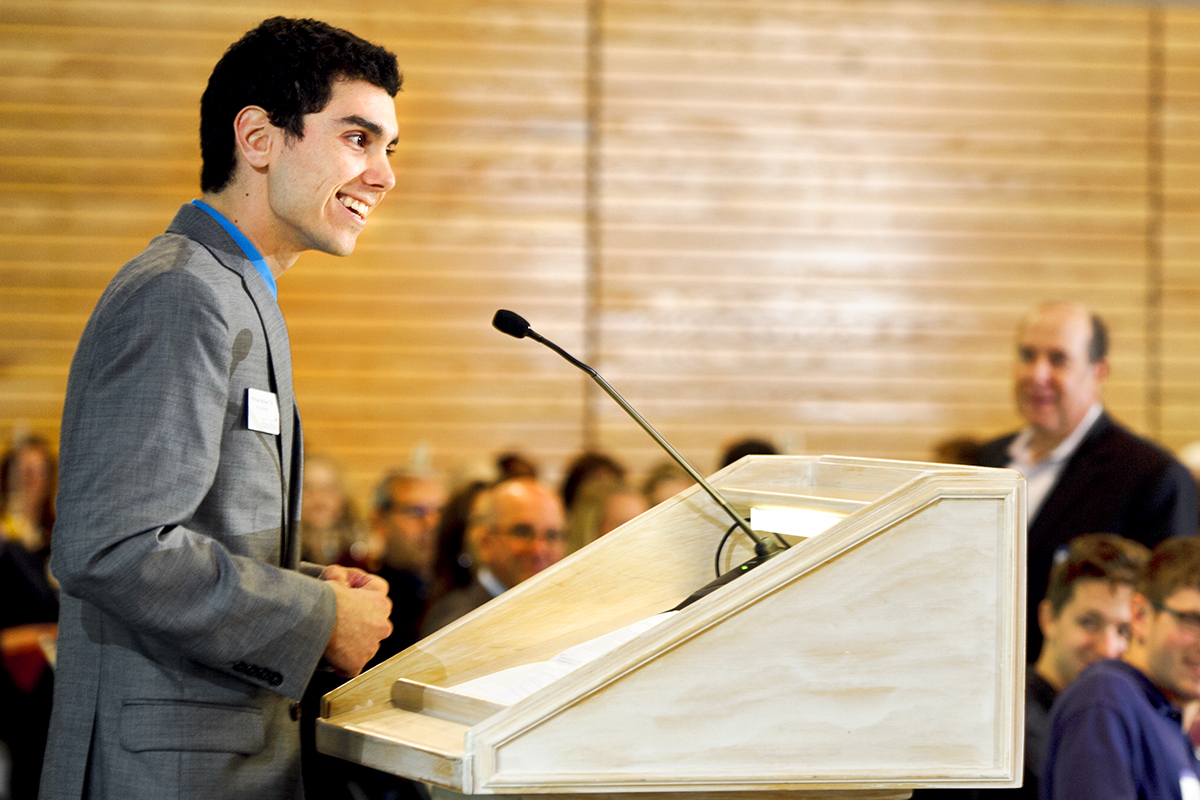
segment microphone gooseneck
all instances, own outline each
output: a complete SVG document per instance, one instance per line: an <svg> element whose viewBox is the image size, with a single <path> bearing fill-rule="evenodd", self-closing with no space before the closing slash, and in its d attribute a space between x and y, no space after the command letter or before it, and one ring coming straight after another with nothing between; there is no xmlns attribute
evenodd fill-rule
<svg viewBox="0 0 1200 800"><path fill-rule="evenodd" d="M512 311L501 309L494 315L493 326L498 330L515 338L531 338L553 350L569 362L586 373L646 431L709 495L731 518L737 526L754 542L756 555L760 562L779 551L778 545L758 535L749 524L717 490L713 487L594 369L576 358L549 340L536 333L524 318Z"/></svg>

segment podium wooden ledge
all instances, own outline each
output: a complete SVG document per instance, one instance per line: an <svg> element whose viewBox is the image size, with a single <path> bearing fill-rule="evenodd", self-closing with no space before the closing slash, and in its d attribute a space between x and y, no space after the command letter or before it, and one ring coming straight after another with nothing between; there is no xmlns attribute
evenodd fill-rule
<svg viewBox="0 0 1200 800"><path fill-rule="evenodd" d="M511 667L547 661L559 652L669 609L712 578L715 548L730 521L698 486L687 490L326 696L316 735L320 751L464 794L536 795L543 800L573 795L652 800L668 792L696 800L780 798L903 798L915 787L1012 787L1021 784L1023 735L1025 486L1015 471L840 457L748 456L711 479L740 512L768 507L836 513L838 522L813 538L794 539L791 549L598 658L511 705L481 700L456 691L455 685ZM723 571L753 555L739 534L723 556Z"/></svg>

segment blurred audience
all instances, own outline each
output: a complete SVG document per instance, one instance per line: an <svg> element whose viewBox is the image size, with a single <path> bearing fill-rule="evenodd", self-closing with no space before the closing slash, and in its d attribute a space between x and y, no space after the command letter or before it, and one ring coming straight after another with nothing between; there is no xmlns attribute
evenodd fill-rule
<svg viewBox="0 0 1200 800"><path fill-rule="evenodd" d="M29 553L48 553L51 533L55 518L54 501L56 490L57 459L47 440L34 434L18 442L4 457L0 465L0 524L5 539L19 542Z"/></svg>
<svg viewBox="0 0 1200 800"><path fill-rule="evenodd" d="M497 457L496 461L498 480L503 480L522 477L535 478L539 477L539 470L535 463L523 454L515 452L506 452Z"/></svg>
<svg viewBox="0 0 1200 800"><path fill-rule="evenodd" d="M1158 545L1140 576L1131 603L1131 642L1120 660L1101 660L1087 667L1056 699L1050 716L1040 792L1043 800L1070 798L1192 798L1200 796L1200 763L1181 725L1183 706L1200 699L1200 669L1196 667L1200 641L1200 538L1172 537Z"/></svg>
<svg viewBox="0 0 1200 800"><path fill-rule="evenodd" d="M934 463L975 466L979 464L980 454L983 442L976 438L969 436L955 436L939 441L934 445L932 458Z"/></svg>
<svg viewBox="0 0 1200 800"><path fill-rule="evenodd" d="M420 624L425 612L437 554L437 536L443 507L446 502L446 491L440 480L432 476L399 471L386 476L377 490L372 532L382 543L381 562L374 571L389 582L392 604L393 633L381 643L379 652L372 663L378 663L389 658L417 641Z"/></svg>
<svg viewBox="0 0 1200 800"><path fill-rule="evenodd" d="M1038 621L1044 640L1040 656L1027 675L1025 728L1025 784L1020 795L1035 800L1038 796L1038 781L1044 765L1050 709L1055 698L1089 665L1101 660L1120 658L1130 646L1131 599L1138 576L1151 555L1149 549L1134 541L1111 534L1088 534L1071 540L1065 559L1054 565L1045 597L1038 606Z"/></svg>
<svg viewBox="0 0 1200 800"><path fill-rule="evenodd" d="M560 494L564 508L569 513L581 491L590 483L620 482L625 480L626 470L622 464L609 455L594 451L588 451L576 457L568 466L560 488Z"/></svg>
<svg viewBox="0 0 1200 800"><path fill-rule="evenodd" d="M605 535L635 518L649 509L646 499L641 493L625 485L611 486L599 501L599 516L594 539Z"/></svg>
<svg viewBox="0 0 1200 800"><path fill-rule="evenodd" d="M481 480L472 480L452 495L444 506L437 534L437 555L435 561L434 576L429 598L431 603L453 590L464 588L471 583L472 570L477 554L469 542L468 532L473 522L479 519L478 499L486 490L489 484Z"/></svg>
<svg viewBox="0 0 1200 800"><path fill-rule="evenodd" d="M1179 450L1177 454L1177 459L1182 463L1192 476L1193 480L1200 484L1200 441L1194 441L1189 443Z"/></svg>
<svg viewBox="0 0 1200 800"><path fill-rule="evenodd" d="M693 479L677 464L672 461L665 461L660 463L651 470L643 484L642 493L650 507L655 506L677 494L695 483Z"/></svg>
<svg viewBox="0 0 1200 800"><path fill-rule="evenodd" d="M622 482L611 480L593 481L585 485L575 497L575 503L567 518L567 553L574 552L624 524L648 509L649 505L643 495Z"/></svg>
<svg viewBox="0 0 1200 800"><path fill-rule="evenodd" d="M505 480L480 495L481 534L478 546L478 564L471 585L448 593L431 607L422 628L422 636L434 632L562 559L565 554L565 516L561 499L540 481L529 478Z"/></svg>
<svg viewBox="0 0 1200 800"><path fill-rule="evenodd" d="M721 469L748 455L774 455L779 454L779 450L773 442L765 438L747 437L732 442L726 445L720 457L718 469Z"/></svg>
<svg viewBox="0 0 1200 800"><path fill-rule="evenodd" d="M1050 302L1037 305L1024 314L1016 330L1013 384L1017 408L1026 427L983 445L979 465L1018 469L1026 479L1028 519L1027 548L1027 658L1037 659L1042 640L1035 616L1057 552L1077 535L1093 532L1117 533L1151 547L1170 536L1195 536L1200 526L1200 502L1196 484L1184 467L1158 445L1131 433L1109 416L1102 403L1102 387L1109 373L1109 332L1102 319L1078 303Z"/></svg>
<svg viewBox="0 0 1200 800"><path fill-rule="evenodd" d="M415 471L394 471L386 475L377 488L371 524L371 570L388 580L393 630L366 667L372 668L417 642L420 622L425 613L436 553L436 533L446 493L438 478ZM425 794L414 782L315 751L315 718L320 715L320 698L345 682L331 672L318 670L311 680L302 700L301 732L305 795L312 800L424 800ZM333 494L322 508L326 520L341 516L330 510L345 507L332 500ZM306 494L310 475L306 463L305 486Z"/></svg>
<svg viewBox="0 0 1200 800"><path fill-rule="evenodd" d="M53 673L47 652L52 650L58 614L57 588L49 572L49 547L54 521L57 459L47 440L37 435L21 439L0 461L0 671L0 743L4 744L10 760L8 787L12 800L36 799L52 704Z"/></svg>
<svg viewBox="0 0 1200 800"><path fill-rule="evenodd" d="M986 799L1039 800L1039 779L1044 767L1050 714L1054 699L1088 666L1100 660L1120 658L1128 649L1131 635L1131 600L1137 580L1151 553L1140 543L1111 534L1085 534L1072 540L1062 559L1053 566L1045 596L1036 613L1045 640L1038 661L1027 669L1025 694L1024 783L1019 789L977 789L916 790L913 795L914 800L982 800Z"/></svg>
<svg viewBox="0 0 1200 800"><path fill-rule="evenodd" d="M318 454L306 456L304 463L301 522L302 560L322 565L338 564L365 567L369 561L367 529L360 519L346 486L342 469L339 463L330 457Z"/></svg>

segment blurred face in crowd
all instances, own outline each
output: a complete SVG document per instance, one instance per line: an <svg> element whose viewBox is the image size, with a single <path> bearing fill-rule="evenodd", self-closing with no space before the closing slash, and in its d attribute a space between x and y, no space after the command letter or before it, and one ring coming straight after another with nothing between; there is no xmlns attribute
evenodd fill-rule
<svg viewBox="0 0 1200 800"><path fill-rule="evenodd" d="M1125 659L1144 673L1176 707L1200 698L1200 590L1181 587L1163 601L1161 609L1156 609L1143 595L1135 594L1133 600L1133 643Z"/></svg>
<svg viewBox="0 0 1200 800"><path fill-rule="evenodd" d="M655 506L674 496L680 492L694 485L694 481L689 478L681 477L669 477L655 484L649 497L647 498L649 505Z"/></svg>
<svg viewBox="0 0 1200 800"><path fill-rule="evenodd" d="M516 479L499 484L488 492L490 523L480 542L480 558L505 587L511 588L562 559L565 554L565 516L559 496L536 481L529 479Z"/></svg>
<svg viewBox="0 0 1200 800"><path fill-rule="evenodd" d="M333 527L340 519L346 499L340 475L334 465L322 459L306 459L304 467L302 506L301 518L306 525L323 530Z"/></svg>
<svg viewBox="0 0 1200 800"><path fill-rule="evenodd" d="M464 548L470 558L471 562L476 564L481 563L482 541L487 532L491 515L491 491L486 489L476 494L470 505L464 536Z"/></svg>
<svg viewBox="0 0 1200 800"><path fill-rule="evenodd" d="M1126 584L1114 583L1102 578L1082 578L1071 584L1071 598L1055 616L1050 601L1044 599L1039 607L1039 623L1045 639L1036 667L1038 673L1059 691L1072 682L1085 667L1096 661L1120 657L1129 647L1131 635L1131 609L1132 587Z"/></svg>
<svg viewBox="0 0 1200 800"><path fill-rule="evenodd" d="M395 477L388 484L390 507L377 515L377 527L385 541L384 559L390 566L424 575L431 575L436 555L437 533L441 512L446 500L446 492L440 482L433 478Z"/></svg>
<svg viewBox="0 0 1200 800"><path fill-rule="evenodd" d="M602 512L597 531L597 536L602 536L614 530L647 510L648 506L646 500L640 493L629 490L619 490L608 494L604 501Z"/></svg>
<svg viewBox="0 0 1200 800"><path fill-rule="evenodd" d="M51 490L51 476L52 468L49 455L36 445L26 445L15 452L11 457L9 494L27 507L19 510L24 514L27 509L35 509L44 501Z"/></svg>
<svg viewBox="0 0 1200 800"><path fill-rule="evenodd" d="M1101 385L1108 372L1107 360L1102 359L1094 363L1088 358L1092 334L1091 316L1084 307L1071 304L1048 304L1032 311L1022 323L1017 335L1017 362L1015 368L1015 394L1019 413L1034 430L1034 447L1048 452L1074 431L1093 404L1099 400Z"/></svg>

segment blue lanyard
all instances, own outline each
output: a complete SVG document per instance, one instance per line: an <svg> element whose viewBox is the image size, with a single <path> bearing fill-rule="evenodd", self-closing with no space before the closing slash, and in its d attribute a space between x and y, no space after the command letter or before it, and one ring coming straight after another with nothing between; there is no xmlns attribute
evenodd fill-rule
<svg viewBox="0 0 1200 800"><path fill-rule="evenodd" d="M217 221L238 245L262 277L273 295L277 300L277 284L264 258L250 240L235 226L219 212L200 200L194 199L191 204L204 211Z"/></svg>

